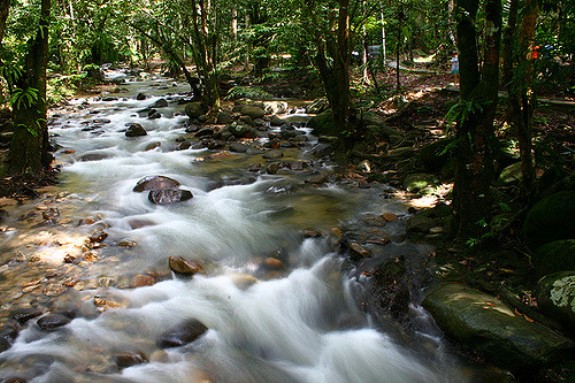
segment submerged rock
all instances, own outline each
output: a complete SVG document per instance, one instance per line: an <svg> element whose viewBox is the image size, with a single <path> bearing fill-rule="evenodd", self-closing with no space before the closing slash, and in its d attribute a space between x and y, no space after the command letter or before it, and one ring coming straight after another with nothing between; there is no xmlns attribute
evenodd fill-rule
<svg viewBox="0 0 575 383"><path fill-rule="evenodd" d="M120 353L115 355L116 365L121 369L127 368L136 365L141 364L148 363L148 360L144 353L140 352L139 353L129 352L124 353Z"/></svg>
<svg viewBox="0 0 575 383"><path fill-rule="evenodd" d="M164 190L158 190L150 191L148 195L148 200L153 203L157 205L167 205L185 201L193 198L193 194L189 190L171 189L166 189Z"/></svg>
<svg viewBox="0 0 575 383"><path fill-rule="evenodd" d="M164 348L179 347L185 345L194 341L203 335L208 329L203 323L195 319L191 319L164 334L158 339L157 344L160 348Z"/></svg>
<svg viewBox="0 0 575 383"><path fill-rule="evenodd" d="M571 340L541 324L528 322L524 317L515 314L513 309L493 296L480 292L462 284L452 283L447 283L439 286L431 291L424 300L423 307L429 311L440 328L445 332L447 336L483 355L491 362L498 366L516 371L523 371L540 367L550 362L557 360L569 350L573 350L574 344Z"/></svg>
<svg viewBox="0 0 575 383"><path fill-rule="evenodd" d="M58 314L48 314L37 321L38 326L43 330L48 331L53 331L61 327L66 325L71 322L70 318L66 316Z"/></svg>

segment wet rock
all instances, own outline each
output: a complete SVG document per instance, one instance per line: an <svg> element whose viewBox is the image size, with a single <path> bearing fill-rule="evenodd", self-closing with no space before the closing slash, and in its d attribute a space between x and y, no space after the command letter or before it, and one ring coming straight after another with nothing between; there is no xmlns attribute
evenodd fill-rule
<svg viewBox="0 0 575 383"><path fill-rule="evenodd" d="M350 251L363 258L367 258L371 257L371 252L356 242L350 242L348 244Z"/></svg>
<svg viewBox="0 0 575 383"><path fill-rule="evenodd" d="M545 315L561 324L566 330L575 333L575 271L571 270L551 274L546 276L540 280L537 285L536 292L537 301L539 310Z"/></svg>
<svg viewBox="0 0 575 383"><path fill-rule="evenodd" d="M6 338L0 337L0 353L1 353L7 350L11 347L11 344Z"/></svg>
<svg viewBox="0 0 575 383"><path fill-rule="evenodd" d="M152 142L146 146L144 150L146 151L150 151L162 146L161 142Z"/></svg>
<svg viewBox="0 0 575 383"><path fill-rule="evenodd" d="M235 274L231 276L232 283L233 282L240 290L244 290L250 287L256 283L258 282L257 278L251 275L247 274Z"/></svg>
<svg viewBox="0 0 575 383"><path fill-rule="evenodd" d="M38 326L45 331L52 331L56 330L61 327L66 325L71 322L70 318L66 316L58 314L48 314L37 321Z"/></svg>
<svg viewBox="0 0 575 383"><path fill-rule="evenodd" d="M196 262L192 261L180 256L170 256L168 259L170 269L175 273L190 276L192 276L197 273L203 271L202 266Z"/></svg>
<svg viewBox="0 0 575 383"><path fill-rule="evenodd" d="M78 160L82 162L99 161L105 159L110 158L110 155L106 153L86 153L78 158Z"/></svg>
<svg viewBox="0 0 575 383"><path fill-rule="evenodd" d="M132 279L131 283L131 287L137 288L138 287L149 286L154 285L156 281L154 277L150 275L146 275L140 274L141 275L137 275Z"/></svg>
<svg viewBox="0 0 575 383"><path fill-rule="evenodd" d="M391 213L385 213L381 216L383 217L385 221L389 222L393 222L397 220L398 218L399 217L395 214Z"/></svg>
<svg viewBox="0 0 575 383"><path fill-rule="evenodd" d="M117 246L122 247L127 247L129 248L134 247L138 245L136 241L129 239L121 239L117 244ZM131 222L129 227L134 228L132 224Z"/></svg>
<svg viewBox="0 0 575 383"><path fill-rule="evenodd" d="M251 146L239 143L232 143L231 145L230 143L229 150L230 152L241 153L246 153L247 151L250 147Z"/></svg>
<svg viewBox="0 0 575 383"><path fill-rule="evenodd" d="M574 348L572 341L556 332L538 323L531 323L522 316L516 315L513 309L493 296L475 290L462 284L452 283L447 283L438 286L429 292L423 303L424 308L430 312L439 327L452 339L467 346L486 357L489 361L498 366L516 371L524 372L557 360Z"/></svg>
<svg viewBox="0 0 575 383"><path fill-rule="evenodd" d="M101 118L97 118L99 119L94 119L93 122L95 124L106 124L111 123L111 120L109 119Z"/></svg>
<svg viewBox="0 0 575 383"><path fill-rule="evenodd" d="M186 133L193 133L197 132L202 128L198 125L196 124L192 124L188 126L187 126L185 130Z"/></svg>
<svg viewBox="0 0 575 383"><path fill-rule="evenodd" d="M147 135L146 131L141 124L135 123L131 123L133 124L130 124L126 132L125 133L126 137L138 137Z"/></svg>
<svg viewBox="0 0 575 383"><path fill-rule="evenodd" d="M126 303L118 301L118 300L112 298L100 296L94 296L93 300L94 304L98 309L100 311L106 311L110 309L125 307L127 306Z"/></svg>
<svg viewBox="0 0 575 383"><path fill-rule="evenodd" d="M148 119L152 120L161 118L162 116L162 114L156 110L151 110L148 114Z"/></svg>
<svg viewBox="0 0 575 383"><path fill-rule="evenodd" d="M160 190L175 189L181 186L179 182L171 178L163 176L148 176L139 180L135 187L133 189L134 192L153 191Z"/></svg>
<svg viewBox="0 0 575 383"><path fill-rule="evenodd" d="M282 158L284 155L284 153L282 151L278 150L271 150L263 155L262 157L267 160L274 160Z"/></svg>
<svg viewBox="0 0 575 383"><path fill-rule="evenodd" d="M166 189L164 190L158 190L150 191L148 195L148 200L153 203L157 205L167 205L185 201L193 198L193 194L189 190L171 189Z"/></svg>
<svg viewBox="0 0 575 383"><path fill-rule="evenodd" d="M411 217L408 222L406 228L407 232L412 233L427 233L432 228L436 226L436 223L434 219L421 215L416 215Z"/></svg>
<svg viewBox="0 0 575 383"><path fill-rule="evenodd" d="M191 343L203 335L208 329L203 323L195 319L192 319L165 333L158 339L157 344L160 348L164 348L179 347Z"/></svg>
<svg viewBox="0 0 575 383"><path fill-rule="evenodd" d="M26 383L28 382L25 378L19 377L9 377L2 380L1 383Z"/></svg>
<svg viewBox="0 0 575 383"><path fill-rule="evenodd" d="M183 142L179 144L178 145L176 148L177 151L180 151L189 149L192 145L190 142Z"/></svg>
<svg viewBox="0 0 575 383"><path fill-rule="evenodd" d="M575 229L575 221L573 218L575 215L575 192L571 191L563 191L551 195L539 201L530 209L524 222L523 233L528 242L535 247L557 240L574 238Z"/></svg>
<svg viewBox="0 0 575 383"><path fill-rule="evenodd" d="M246 125L251 126L255 125L254 120L249 116L240 116L239 119L240 122Z"/></svg>
<svg viewBox="0 0 575 383"><path fill-rule="evenodd" d="M575 239L568 239L566 240L560 240L548 243L542 246L538 249L534 258L533 259L536 274L540 277L557 272L571 270L575 270Z"/></svg>
<svg viewBox="0 0 575 383"><path fill-rule="evenodd" d="M93 232L91 236L89 237L89 241L92 243L98 243L102 242L108 237L108 233L106 232L102 229L97 229L97 230Z"/></svg>
<svg viewBox="0 0 575 383"><path fill-rule="evenodd" d="M266 269L269 270L282 270L284 267L283 263L280 259L273 257L269 257L263 260L262 266Z"/></svg>
<svg viewBox="0 0 575 383"><path fill-rule="evenodd" d="M14 311L11 316L20 324L23 325L29 320L40 316L43 315L43 311L41 309L35 308L22 308Z"/></svg>
<svg viewBox="0 0 575 383"><path fill-rule="evenodd" d="M151 105L148 107L153 108L163 108L168 107L168 101L166 100L167 99L161 98L159 99Z"/></svg>
<svg viewBox="0 0 575 383"><path fill-rule="evenodd" d="M137 353L129 352L124 353L120 353L115 355L116 365L121 369L127 368L136 365L141 364L148 363L148 360L144 353L141 352Z"/></svg>
<svg viewBox="0 0 575 383"><path fill-rule="evenodd" d="M202 128L194 135L199 138L210 137L214 135L214 130L210 128Z"/></svg>
<svg viewBox="0 0 575 383"><path fill-rule="evenodd" d="M147 98L146 94L142 93L138 93L136 97L136 100L141 100L139 101L143 100L147 99Z"/></svg>
<svg viewBox="0 0 575 383"><path fill-rule="evenodd" d="M265 112L264 109L258 106L243 106L240 110L240 114L243 115L248 116L253 119L261 118L265 116Z"/></svg>

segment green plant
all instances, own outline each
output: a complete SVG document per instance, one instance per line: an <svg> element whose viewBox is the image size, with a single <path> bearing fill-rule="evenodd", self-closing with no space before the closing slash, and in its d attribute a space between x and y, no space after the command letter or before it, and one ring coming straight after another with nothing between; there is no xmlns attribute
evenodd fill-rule
<svg viewBox="0 0 575 383"><path fill-rule="evenodd" d="M19 88L15 88L10 98L9 103L11 107L15 109L19 109L23 106L31 107L35 103L37 102L39 98L38 93L38 89L32 87L28 87L25 89Z"/></svg>

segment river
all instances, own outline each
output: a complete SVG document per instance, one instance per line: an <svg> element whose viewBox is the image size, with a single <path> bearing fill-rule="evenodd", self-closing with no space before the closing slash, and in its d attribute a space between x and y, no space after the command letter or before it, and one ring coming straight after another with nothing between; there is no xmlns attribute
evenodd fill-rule
<svg viewBox="0 0 575 383"><path fill-rule="evenodd" d="M317 141L303 125L296 128L306 144L282 148L283 161L304 161L304 169L267 174L262 153L245 154L199 148L179 101L186 86L161 79L127 82L126 93L72 100L67 106L51 111L50 132L61 169L60 184L40 191L41 198L11 206L1 235L0 282L3 297L1 316L4 338L13 337L10 348L0 354L0 381L55 382L332 382L451 382L480 381L478 372L449 352L427 315L413 302L426 325L407 334L391 322L375 321L358 308L353 297L367 277L343 267L344 259L334 252L334 232L341 226L365 216L389 213L401 218L385 226L392 242L382 253L408 249L420 256L430 249L407 244L402 234L408 209L400 201L382 197L390 189L384 185L361 189L349 182L309 182L310 178L329 173L334 165L311 156ZM177 180L194 198L165 206L151 203L147 194L132 191L142 178L159 175ZM160 340L175 329L184 328L192 320L200 322L208 328L198 339L167 347ZM199 263L204 270L190 278L174 274L168 267L168 257L183 257ZM171 106L157 109L162 115L150 120L145 109L163 97ZM148 135L130 138L124 134L128 124L140 123ZM50 328L41 328L39 319L52 315L65 321ZM269 139L262 137L248 143L255 148L265 144ZM178 147L184 140L193 144L188 148ZM138 92L148 95L145 100L136 100ZM255 163L263 164L262 170L251 167Z"/></svg>

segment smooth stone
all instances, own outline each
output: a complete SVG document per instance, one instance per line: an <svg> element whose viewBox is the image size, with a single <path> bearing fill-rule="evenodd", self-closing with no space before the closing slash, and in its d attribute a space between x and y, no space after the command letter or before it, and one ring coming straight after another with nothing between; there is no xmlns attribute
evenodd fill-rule
<svg viewBox="0 0 575 383"><path fill-rule="evenodd" d="M66 325L71 322L70 318L66 316L58 314L48 314L37 321L38 326L45 331L52 331L56 330L61 327Z"/></svg>
<svg viewBox="0 0 575 383"><path fill-rule="evenodd" d="M208 329L203 323L195 319L191 319L178 326L162 335L157 341L157 345L161 348L166 348L179 347L191 343L203 335Z"/></svg>
<svg viewBox="0 0 575 383"><path fill-rule="evenodd" d="M196 262L192 261L180 256L170 256L168 259L170 269L178 274L189 275L193 275L203 270L202 266Z"/></svg>
<svg viewBox="0 0 575 383"><path fill-rule="evenodd" d="M128 128L125 133L126 137L138 137L147 135L146 131L141 124L136 123L132 123Z"/></svg>
<svg viewBox="0 0 575 383"><path fill-rule="evenodd" d="M179 182L171 178L163 176L148 176L139 180L135 187L133 189L134 192L153 191L159 190L174 189L180 186Z"/></svg>
<svg viewBox="0 0 575 383"><path fill-rule="evenodd" d="M144 353L138 352L140 353L127 352L125 353L120 353L115 355L116 365L121 369L127 368L136 365L141 364L148 363L148 360Z"/></svg>
<svg viewBox="0 0 575 383"><path fill-rule="evenodd" d="M193 198L193 194L189 190L171 189L167 189L165 190L158 190L150 191L148 195L148 200L153 203L157 205L167 205L185 201Z"/></svg>

